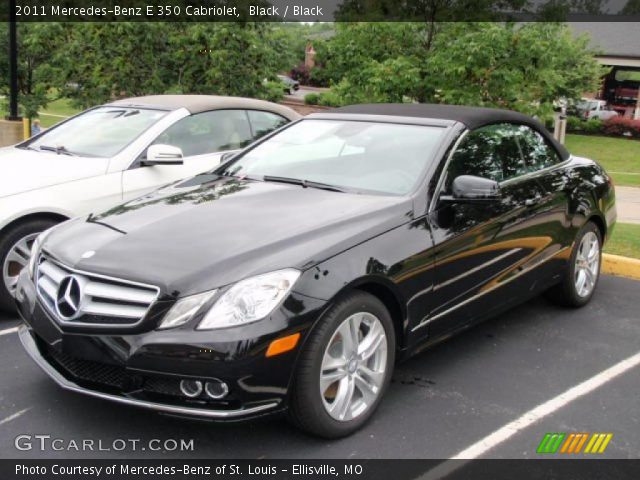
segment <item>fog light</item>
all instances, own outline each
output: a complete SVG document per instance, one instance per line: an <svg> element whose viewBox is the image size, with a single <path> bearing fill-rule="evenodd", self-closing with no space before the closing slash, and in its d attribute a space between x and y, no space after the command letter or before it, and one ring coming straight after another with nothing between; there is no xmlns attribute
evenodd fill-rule
<svg viewBox="0 0 640 480"><path fill-rule="evenodd" d="M226 383L218 380L219 381L212 381L206 382L205 387L205 391L208 396L213 399L222 399L227 395L229 391L228 387Z"/></svg>
<svg viewBox="0 0 640 480"><path fill-rule="evenodd" d="M183 379L180 383L180 389L183 394L189 398L193 398L198 396L202 393L203 389L202 382L200 381Z"/></svg>

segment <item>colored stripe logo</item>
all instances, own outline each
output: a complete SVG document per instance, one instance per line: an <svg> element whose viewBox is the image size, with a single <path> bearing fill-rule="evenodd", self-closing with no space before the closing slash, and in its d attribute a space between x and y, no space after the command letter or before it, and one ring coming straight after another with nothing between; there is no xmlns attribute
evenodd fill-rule
<svg viewBox="0 0 640 480"><path fill-rule="evenodd" d="M537 449L537 454L554 454L558 453L565 454L577 454L581 453L588 454L600 454L604 453L613 435L612 433L569 433L546 433L544 436Z"/></svg>

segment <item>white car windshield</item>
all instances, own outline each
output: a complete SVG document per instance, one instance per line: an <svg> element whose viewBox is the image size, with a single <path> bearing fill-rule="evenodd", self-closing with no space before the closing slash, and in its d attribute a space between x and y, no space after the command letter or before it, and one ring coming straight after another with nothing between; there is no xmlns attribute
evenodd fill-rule
<svg viewBox="0 0 640 480"><path fill-rule="evenodd" d="M445 129L441 127L355 121L315 120L303 120L277 134L223 167L219 173L268 181L299 181L302 185L306 182L337 187L342 189L398 195L408 194L414 188L422 173L431 161Z"/></svg>
<svg viewBox="0 0 640 480"><path fill-rule="evenodd" d="M58 126L46 131L38 138L26 145L29 149L52 151L63 154L93 157L111 157L119 152L157 121L167 114L167 111L133 108L111 107L99 107L83 113Z"/></svg>

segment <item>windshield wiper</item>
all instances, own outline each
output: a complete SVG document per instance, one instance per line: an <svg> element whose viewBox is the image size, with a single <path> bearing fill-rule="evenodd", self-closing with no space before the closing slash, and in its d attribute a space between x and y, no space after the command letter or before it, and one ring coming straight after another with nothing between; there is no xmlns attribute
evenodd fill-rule
<svg viewBox="0 0 640 480"><path fill-rule="evenodd" d="M274 182L285 183L302 186L304 188L313 188L344 193L347 191L342 188L332 185L319 182L293 178L285 177L273 176L265 175L262 179L266 182Z"/></svg>
<svg viewBox="0 0 640 480"><path fill-rule="evenodd" d="M40 145L39 148L41 150L54 152L58 154L62 154L72 156L76 156L75 154L66 149L66 147L62 146L55 147L46 145Z"/></svg>

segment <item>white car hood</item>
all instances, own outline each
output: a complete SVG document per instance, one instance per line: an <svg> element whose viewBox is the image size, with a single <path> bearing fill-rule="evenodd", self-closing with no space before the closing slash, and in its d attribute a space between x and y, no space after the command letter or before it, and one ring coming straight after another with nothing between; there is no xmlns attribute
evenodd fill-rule
<svg viewBox="0 0 640 480"><path fill-rule="evenodd" d="M109 163L109 158L77 157L43 151L36 151L12 147L0 149L0 198L41 188L105 174Z"/></svg>

